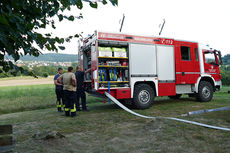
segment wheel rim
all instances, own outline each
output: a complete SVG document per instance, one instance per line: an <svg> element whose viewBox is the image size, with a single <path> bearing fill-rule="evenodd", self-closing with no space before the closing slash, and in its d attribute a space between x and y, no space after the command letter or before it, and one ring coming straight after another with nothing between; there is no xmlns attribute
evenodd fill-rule
<svg viewBox="0 0 230 153"><path fill-rule="evenodd" d="M209 88L208 87L204 87L202 90L202 94L204 98L209 98L209 97L211 94L211 92Z"/></svg>
<svg viewBox="0 0 230 153"><path fill-rule="evenodd" d="M143 104L147 104L149 102L150 98L150 94L147 90L143 90L139 93L138 97L139 101Z"/></svg>

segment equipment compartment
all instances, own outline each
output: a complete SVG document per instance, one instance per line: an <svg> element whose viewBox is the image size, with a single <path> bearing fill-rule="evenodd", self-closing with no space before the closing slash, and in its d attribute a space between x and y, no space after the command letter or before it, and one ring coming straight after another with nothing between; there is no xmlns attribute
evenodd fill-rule
<svg viewBox="0 0 230 153"><path fill-rule="evenodd" d="M99 89L110 88L122 88L129 87L129 66L128 49L128 45L127 43L115 42L111 43L110 41L98 41L98 75ZM105 51L106 49L106 53L102 53ZM105 55L106 56L101 56L101 55Z"/></svg>

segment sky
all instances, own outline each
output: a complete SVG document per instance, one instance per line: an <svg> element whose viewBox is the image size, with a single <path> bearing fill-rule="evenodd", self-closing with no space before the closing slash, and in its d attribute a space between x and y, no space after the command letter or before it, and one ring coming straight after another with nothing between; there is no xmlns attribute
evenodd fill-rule
<svg viewBox="0 0 230 153"><path fill-rule="evenodd" d="M163 21L164 18L166 22L162 32L161 37L172 38L179 40L185 40L199 42L210 46L210 47L221 51L223 55L230 54L230 37L230 1L228 0L118 0L118 6L114 7L109 3L106 5L99 4L98 9L91 8L87 3L83 2L83 9L81 10L74 8L65 14L72 14L76 16L82 13L84 18L79 20L78 19L73 22L69 21L57 22L55 31L47 27L46 31L52 31L53 34L62 37L66 37L78 33L83 32L83 36L85 37L89 34L93 34L95 30L107 32L114 32L119 33L120 24L119 22L122 18L123 14L125 14L125 19L122 31L122 33L133 34L137 35L158 36L160 30L159 26ZM76 38L69 43L65 43L66 50L62 51L60 49L59 53L77 54L78 48L78 43Z"/></svg>

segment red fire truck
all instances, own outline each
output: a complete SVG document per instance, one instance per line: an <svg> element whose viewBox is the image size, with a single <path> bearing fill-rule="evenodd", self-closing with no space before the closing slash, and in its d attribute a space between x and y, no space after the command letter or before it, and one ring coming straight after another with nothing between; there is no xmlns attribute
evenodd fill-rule
<svg viewBox="0 0 230 153"><path fill-rule="evenodd" d="M110 93L114 97L118 99L131 99L133 104L136 108L143 109L149 108L153 104L155 96L167 96L173 99L178 99L183 94L187 94L191 97L196 97L197 100L203 102L207 102L211 100L215 91L220 90L222 85L221 80L220 68L221 60L221 52L210 48L206 45L195 42L150 36L141 36L116 33L96 32L94 34L80 41L79 42L79 60L82 70L85 70L91 68L91 72L86 74L84 83L87 92L99 95L103 95L105 91Z"/></svg>

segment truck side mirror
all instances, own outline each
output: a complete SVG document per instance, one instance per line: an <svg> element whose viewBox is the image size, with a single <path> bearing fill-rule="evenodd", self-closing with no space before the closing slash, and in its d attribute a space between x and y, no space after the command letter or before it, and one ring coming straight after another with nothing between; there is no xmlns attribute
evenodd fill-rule
<svg viewBox="0 0 230 153"><path fill-rule="evenodd" d="M222 63L222 59L221 52L220 51L216 51L218 52L219 60L220 60L218 64L221 65Z"/></svg>
<svg viewBox="0 0 230 153"><path fill-rule="evenodd" d="M216 50L214 50L215 55L218 57L218 61L217 65L221 65L222 63L222 59L221 52Z"/></svg>

